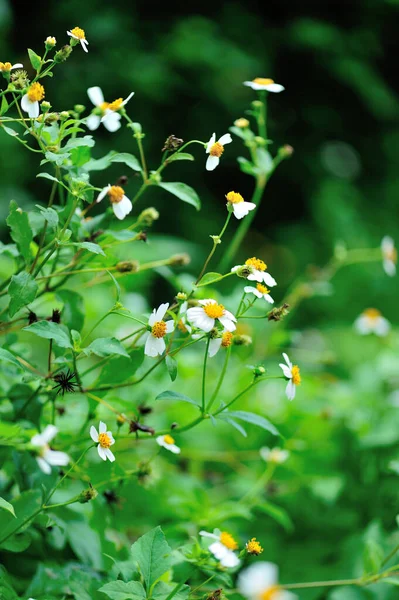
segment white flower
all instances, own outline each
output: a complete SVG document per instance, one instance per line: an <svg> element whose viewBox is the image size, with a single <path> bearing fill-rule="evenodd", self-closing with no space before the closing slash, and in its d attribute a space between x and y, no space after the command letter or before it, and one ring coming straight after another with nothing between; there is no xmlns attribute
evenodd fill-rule
<svg viewBox="0 0 399 600"><path fill-rule="evenodd" d="M105 107L105 115L101 118L101 122L106 126L107 121L112 123L116 115L120 116L118 111L127 104L134 94L132 91L126 99L120 98L116 99Z"/></svg>
<svg viewBox="0 0 399 600"><path fill-rule="evenodd" d="M115 462L115 457L109 447L115 443L113 436L112 431L107 431L106 424L100 420L99 427L99 431L93 426L91 426L90 431L90 436L94 442L98 443L97 449L99 455L102 460L106 461L107 457L111 462Z"/></svg>
<svg viewBox="0 0 399 600"><path fill-rule="evenodd" d="M397 251L395 247L394 241L390 236L385 236L382 240L381 245L381 249L383 257L383 267L387 275L392 276L396 275Z"/></svg>
<svg viewBox="0 0 399 600"><path fill-rule="evenodd" d="M244 199L241 194L231 191L225 196L228 202L227 206L232 209L234 215L237 219L241 219L245 216L252 210L256 209L256 204L249 202L244 201Z"/></svg>
<svg viewBox="0 0 399 600"><path fill-rule="evenodd" d="M219 332L218 337L213 337L209 340L208 351L208 355L210 358L216 355L221 348L227 348L232 345L233 339L233 334L227 330L223 330L223 332ZM192 339L198 339L202 338L206 343L207 339L207 335L205 338L202 334L197 333L192 335Z"/></svg>
<svg viewBox="0 0 399 600"><path fill-rule="evenodd" d="M174 329L174 324L173 319L165 322L163 319L170 304L166 303L160 305L158 309L154 309L148 320L148 325L152 329L142 336L145 340L145 347L144 352L147 356L154 357L162 355L166 348L164 338L166 334L171 333Z"/></svg>
<svg viewBox="0 0 399 600"><path fill-rule="evenodd" d="M207 299L199 301L200 306L187 309L187 318L191 324L205 332L210 332L215 325L215 320L218 319L225 329L230 332L234 331L236 327L235 323L237 320L233 314L225 309L223 305L219 304L214 299Z"/></svg>
<svg viewBox="0 0 399 600"><path fill-rule="evenodd" d="M267 78L256 78L251 81L244 81L244 85L248 86L257 91L261 91L261 90L275 93L279 93L285 89L282 85L275 83L274 80Z"/></svg>
<svg viewBox="0 0 399 600"><path fill-rule="evenodd" d="M23 68L23 64L21 63L17 63L13 65L9 62L4 62L6 63L0 62L0 72L9 72L14 69L21 68Z"/></svg>
<svg viewBox="0 0 399 600"><path fill-rule="evenodd" d="M374 308L369 308L364 311L356 320L354 325L356 329L361 335L365 335L373 333L378 336L382 337L386 336L389 332L391 328L389 321L381 315L380 311Z"/></svg>
<svg viewBox="0 0 399 600"><path fill-rule="evenodd" d="M282 370L285 377L289 380L286 389L286 395L289 400L293 400L295 396L296 390L296 386L301 383L300 368L296 365L293 366L286 353L283 353L283 357L287 364L278 364Z"/></svg>
<svg viewBox="0 0 399 600"><path fill-rule="evenodd" d="M48 425L41 434L35 434L31 440L31 444L38 449L38 455L36 459L41 470L46 474L51 474L51 466L65 466L70 462L70 457L64 452L50 450L49 443L58 433L58 429L53 425Z"/></svg>
<svg viewBox="0 0 399 600"><path fill-rule="evenodd" d="M119 220L123 220L131 211L133 206L131 200L126 196L122 187L118 186L111 186L109 183L100 193L97 198L96 202L98 203L103 200L106 195L108 195L115 215Z"/></svg>
<svg viewBox="0 0 399 600"><path fill-rule="evenodd" d="M225 145L232 142L231 134L225 134L216 142L216 135L214 132L208 143L206 148L206 152L209 156L206 163L206 170L211 171L215 169L219 165L221 155L223 154Z"/></svg>
<svg viewBox="0 0 399 600"><path fill-rule="evenodd" d="M222 566L232 568L239 565L240 561L234 551L238 549L238 544L230 534L226 532L221 532L215 529L213 533L202 531L198 532L201 536L210 538L215 540L208 548L211 553L219 560Z"/></svg>
<svg viewBox="0 0 399 600"><path fill-rule="evenodd" d="M267 447L262 447L260 450L260 454L262 458L267 462L271 463L280 464L284 463L289 457L290 454L289 451L281 449L276 447L271 449Z"/></svg>
<svg viewBox="0 0 399 600"><path fill-rule="evenodd" d="M97 129L102 121L102 117L109 105L109 103L105 102L102 90L99 86L96 86L88 88L87 93L89 98L96 108L100 109L103 115L91 114L86 120L87 127L92 131ZM111 112L103 123L104 127L110 132L116 132L121 126L120 122L121 118L120 114L116 112Z"/></svg>
<svg viewBox="0 0 399 600"><path fill-rule="evenodd" d="M263 298L269 303L273 304L274 302L273 298L270 296L269 291L265 285L258 283L257 282L256 287L249 286L245 286L244 289L245 293L250 293L254 294L257 298Z"/></svg>
<svg viewBox="0 0 399 600"><path fill-rule="evenodd" d="M156 438L156 442L157 442L159 446L163 447L175 454L180 454L181 450L175 443L174 439L171 435L167 434L165 435L159 436Z"/></svg>
<svg viewBox="0 0 399 600"><path fill-rule="evenodd" d="M238 272L237 274L251 281L256 281L260 283L264 283L267 287L273 287L277 285L277 283L273 277L266 271L267 267L266 263L262 260L255 257L253 257L246 260L244 265L238 265L232 268L230 272Z"/></svg>
<svg viewBox="0 0 399 600"><path fill-rule="evenodd" d="M21 109L27 112L30 118L38 118L40 111L40 107L39 102L43 99L45 95L45 91L43 86L39 83L35 81L29 88L27 92L21 99Z"/></svg>
<svg viewBox="0 0 399 600"><path fill-rule="evenodd" d="M278 584L278 569L275 564L268 562L259 562L252 565L240 573L238 577L238 588L241 594L249 600L293 600L297 597L289 592L283 590Z"/></svg>
<svg viewBox="0 0 399 600"><path fill-rule="evenodd" d="M82 47L85 52L88 52L87 45L89 45L89 43L86 39L84 30L78 27L76 27L70 31L67 31L67 35L68 35L72 38L79 41Z"/></svg>

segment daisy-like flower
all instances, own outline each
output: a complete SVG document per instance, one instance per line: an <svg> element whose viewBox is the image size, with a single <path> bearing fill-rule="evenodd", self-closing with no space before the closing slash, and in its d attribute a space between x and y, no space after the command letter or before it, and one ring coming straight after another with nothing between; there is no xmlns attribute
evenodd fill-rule
<svg viewBox="0 0 399 600"><path fill-rule="evenodd" d="M262 552L263 554L263 549L260 543L259 543L255 537L246 542L246 547L245 545L248 554L259 556Z"/></svg>
<svg viewBox="0 0 399 600"><path fill-rule="evenodd" d="M251 81L244 81L244 85L251 87L254 91L266 91L276 93L282 92L285 88L282 85L275 83L273 79L267 78L256 78Z"/></svg>
<svg viewBox="0 0 399 600"><path fill-rule="evenodd" d="M107 109L110 105L109 103L104 101L103 92L99 86L89 87L87 91L88 97L101 114L92 114L86 118L87 127L92 131L96 130L100 125ZM120 114L116 112L110 112L107 119L103 123L104 127L110 132L116 132L121 126L120 122L121 118Z"/></svg>
<svg viewBox="0 0 399 600"><path fill-rule="evenodd" d="M199 301L200 306L187 309L187 319L191 324L205 332L210 332L215 325L215 320L218 319L225 329L230 332L234 331L236 327L235 323L237 320L233 314L225 309L223 305L219 304L214 299L207 299Z"/></svg>
<svg viewBox="0 0 399 600"><path fill-rule="evenodd" d="M391 329L391 325L387 319L383 317L380 311L374 308L369 308L364 311L356 320L354 325L358 333L362 335L372 334L373 333L378 336L383 337L387 335Z"/></svg>
<svg viewBox="0 0 399 600"><path fill-rule="evenodd" d="M293 400L295 396L296 390L296 386L301 384L300 368L296 365L293 365L289 359L287 354L283 352L283 357L287 364L280 363L279 365L282 370L285 377L289 380L286 389L286 395L289 400Z"/></svg>
<svg viewBox="0 0 399 600"><path fill-rule="evenodd" d="M245 265L251 268L251 272L246 279L253 281L262 282L269 287L273 287L277 284L274 278L270 274L266 272L267 268L266 263L262 260L255 257L251 257L245 261Z"/></svg>
<svg viewBox="0 0 399 600"><path fill-rule="evenodd" d="M208 548L211 553L219 560L222 566L232 568L237 566L241 563L234 551L238 549L238 545L234 538L227 532L221 532L216 529L211 533L204 531L200 531L199 534L203 537L207 537L215 540Z"/></svg>
<svg viewBox="0 0 399 600"><path fill-rule="evenodd" d="M221 155L223 154L225 145L232 142L231 134L225 134L216 142L216 135L214 132L206 147L206 152L209 156L206 163L206 170L211 171L215 169L219 165Z"/></svg>
<svg viewBox="0 0 399 600"><path fill-rule="evenodd" d="M165 321L163 320L169 305L168 303L159 305L158 309L154 309L148 320L148 325L150 329L143 337L143 342L145 339L145 347L144 352L147 356L154 357L162 355L166 348L164 338L166 334L171 333L174 329L174 320Z"/></svg>
<svg viewBox="0 0 399 600"><path fill-rule="evenodd" d="M390 236L384 236L381 243L381 249L383 257L383 268L387 275L392 276L396 275L397 252L394 241Z"/></svg>
<svg viewBox="0 0 399 600"><path fill-rule="evenodd" d="M158 436L156 439L157 444L162 447L163 447L168 450L175 454L180 454L181 450L175 443L174 439L171 435L167 434L166 435Z"/></svg>
<svg viewBox="0 0 399 600"><path fill-rule="evenodd" d="M282 464L288 459L290 454L289 451L281 449L276 447L271 449L267 447L262 447L260 450L260 454L261 458L267 462L277 464Z"/></svg>
<svg viewBox="0 0 399 600"><path fill-rule="evenodd" d="M36 118L39 116L40 110L39 102L43 100L45 93L44 87L39 83L35 81L29 88L26 94L22 97L21 102L21 109L27 112L30 118Z"/></svg>
<svg viewBox="0 0 399 600"><path fill-rule="evenodd" d="M211 357L215 356L220 349L221 348L227 348L231 346L233 342L233 335L229 330L224 330L221 336L222 337L218 337L210 339L208 349L208 356Z"/></svg>
<svg viewBox="0 0 399 600"><path fill-rule="evenodd" d="M115 457L109 447L115 443L113 436L112 431L107 431L106 424L100 420L99 427L99 431L93 426L91 426L90 431L90 435L93 441L98 444L97 448L100 458L106 462L107 457L111 462L115 462Z"/></svg>
<svg viewBox="0 0 399 600"><path fill-rule="evenodd" d="M75 27L75 28L69 31L67 31L67 35L69 35L73 40L77 40L81 45L83 49L86 53L88 52L87 45L89 45L89 43L86 39L84 30L78 27Z"/></svg>
<svg viewBox="0 0 399 600"><path fill-rule="evenodd" d="M278 569L275 564L268 562L259 562L252 565L240 573L238 579L238 588L241 594L249 600L294 600L298 597L286 591L278 585Z"/></svg>
<svg viewBox="0 0 399 600"><path fill-rule="evenodd" d="M21 63L17 63L13 65L9 62L4 62L6 63L0 62L0 72L7 73L14 69L23 68L23 64Z"/></svg>
<svg viewBox="0 0 399 600"><path fill-rule="evenodd" d="M273 298L269 295L270 290L268 290L266 286L260 283L256 283L256 287L249 286L245 286L244 289L245 293L249 293L253 294L258 298L263 298L269 303L273 304L274 302Z"/></svg>
<svg viewBox="0 0 399 600"><path fill-rule="evenodd" d="M118 112L122 108L128 103L135 93L132 91L126 99L120 98L116 99L105 108L105 114L101 120L105 125L107 121L113 118Z"/></svg>
<svg viewBox="0 0 399 600"><path fill-rule="evenodd" d="M65 466L70 462L70 458L66 453L58 451L54 451L50 449L49 442L55 437L59 430L53 425L48 425L42 433L34 435L31 440L31 444L37 449L38 455L36 458L38 464L41 470L46 474L51 474L51 466Z"/></svg>
<svg viewBox="0 0 399 600"><path fill-rule="evenodd" d="M113 211L115 215L119 220L123 220L131 211L133 206L131 200L126 196L122 187L108 184L100 193L97 198L96 203L100 203L107 194L112 205Z"/></svg>
<svg viewBox="0 0 399 600"><path fill-rule="evenodd" d="M256 204L249 202L244 201L242 195L231 190L226 196L228 203L227 205L228 209L233 211L234 215L237 219L241 219L245 216L252 210L256 209Z"/></svg>

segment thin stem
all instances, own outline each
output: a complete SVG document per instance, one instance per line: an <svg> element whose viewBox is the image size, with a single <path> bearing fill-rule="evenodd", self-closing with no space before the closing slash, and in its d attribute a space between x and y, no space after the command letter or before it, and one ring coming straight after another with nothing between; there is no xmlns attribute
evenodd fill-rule
<svg viewBox="0 0 399 600"><path fill-rule="evenodd" d="M220 389L222 385L226 374L227 368L231 353L231 346L229 346L226 351L226 354L223 367L216 387L214 392L206 408L206 410L208 413L213 405L213 404L216 399Z"/></svg>
<svg viewBox="0 0 399 600"><path fill-rule="evenodd" d="M210 340L210 336L208 336L206 344L204 360L203 364L202 381L202 413L204 416L205 412L205 408L206 386L206 372L208 355Z"/></svg>
<svg viewBox="0 0 399 600"><path fill-rule="evenodd" d="M221 243L221 239L226 229L231 218L232 213L230 211L227 216L226 220L222 229L218 236L213 239L213 246L209 254L195 283L196 286L201 280L214 253L215 253L217 246Z"/></svg>
<svg viewBox="0 0 399 600"><path fill-rule="evenodd" d="M72 465L55 486L46 499L44 505L47 505L50 499L51 499L55 492L63 482L83 458L89 450L95 446L95 444L91 444L90 446L86 448L78 459Z"/></svg>

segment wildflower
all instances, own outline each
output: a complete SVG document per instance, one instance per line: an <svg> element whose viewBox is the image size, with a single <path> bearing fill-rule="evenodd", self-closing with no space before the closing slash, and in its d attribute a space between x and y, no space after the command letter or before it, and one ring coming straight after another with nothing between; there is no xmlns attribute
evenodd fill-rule
<svg viewBox="0 0 399 600"><path fill-rule="evenodd" d="M165 435L159 436L156 438L156 442L157 442L159 446L163 447L168 450L175 454L180 454L181 450L175 443L174 439L171 435L167 434Z"/></svg>
<svg viewBox="0 0 399 600"><path fill-rule="evenodd" d="M292 364L288 357L286 353L283 353L283 357L287 364L278 364L282 370L285 377L289 380L286 389L286 395L289 400L293 400L295 396L296 390L295 386L299 385L301 382L300 370L298 366Z"/></svg>
<svg viewBox="0 0 399 600"><path fill-rule="evenodd" d="M131 211L133 206L131 201L125 194L123 189L119 186L111 186L109 183L100 193L96 201L98 204L107 194L110 200L115 215L119 220L123 220Z"/></svg>
<svg viewBox="0 0 399 600"><path fill-rule="evenodd" d="M91 114L86 120L87 127L92 131L96 130L99 127L106 110L109 106L109 103L104 101L103 92L99 86L96 86L88 88L87 93L90 100L99 111L102 114ZM121 126L120 122L121 118L120 114L116 112L111 112L103 123L104 126L108 131L113 132L117 131Z"/></svg>
<svg viewBox="0 0 399 600"><path fill-rule="evenodd" d="M55 47L56 43L56 38L53 36L48 36L45 41L45 46L47 50L49 50Z"/></svg>
<svg viewBox="0 0 399 600"><path fill-rule="evenodd" d="M43 86L39 83L35 81L28 89L27 93L22 97L21 102L21 109L27 112L30 118L38 118L40 110L39 103L43 99L45 95L45 91Z"/></svg>
<svg viewBox="0 0 399 600"><path fill-rule="evenodd" d="M249 120L245 118L241 117L242 118L237 119L234 121L234 125L239 128L248 128L250 124Z"/></svg>
<svg viewBox="0 0 399 600"><path fill-rule="evenodd" d="M211 171L215 169L219 165L221 155L223 154L225 145L232 142L231 134L225 134L216 142L216 135L214 132L206 146L206 152L209 156L206 163L206 170Z"/></svg>
<svg viewBox="0 0 399 600"><path fill-rule="evenodd" d="M227 532L220 532L219 530L215 529L213 533L202 531L198 532L201 536L210 538L215 540L209 547L209 551L219 560L222 566L231 568L239 565L240 561L234 551L238 549L238 545L234 538Z"/></svg>
<svg viewBox="0 0 399 600"><path fill-rule="evenodd" d="M98 443L97 449L99 455L102 460L106 461L107 457L111 462L115 462L115 457L110 448L115 442L111 431L106 431L106 424L100 420L99 427L99 431L93 426L91 426L90 431L90 436L94 442Z"/></svg>
<svg viewBox="0 0 399 600"><path fill-rule="evenodd" d="M270 290L264 285L260 283L256 283L256 287L249 286L245 286L244 289L245 293L250 293L254 294L257 298L263 298L269 303L273 304L274 302L273 298L269 295Z"/></svg>
<svg viewBox="0 0 399 600"><path fill-rule="evenodd" d="M392 276L396 275L397 251L395 247L394 240L389 236L385 236L382 240L381 245L381 249L383 257L383 268L387 275Z"/></svg>
<svg viewBox="0 0 399 600"><path fill-rule="evenodd" d="M257 91L266 91L275 93L279 93L285 89L282 85L275 83L273 79L267 78L256 78L251 81L244 81L244 85L248 86Z"/></svg>
<svg viewBox="0 0 399 600"><path fill-rule="evenodd" d="M261 545L256 539L255 537L251 539L246 543L246 549L248 554L259 556L263 551L263 549Z"/></svg>
<svg viewBox="0 0 399 600"><path fill-rule="evenodd" d="M249 600L294 600L296 596L282 589L278 584L278 569L275 564L268 562L259 562L252 565L240 573L238 579L238 588L241 594Z"/></svg>
<svg viewBox="0 0 399 600"><path fill-rule="evenodd" d="M249 202L244 201L244 199L241 194L231 191L226 196L228 209L232 210L232 211L237 219L241 219L245 216L252 210L256 209L256 204Z"/></svg>
<svg viewBox="0 0 399 600"><path fill-rule="evenodd" d="M373 333L380 337L384 337L389 333L391 326L388 320L382 316L381 312L374 308L369 308L364 311L356 320L354 325L358 333L362 335L365 335Z"/></svg>
<svg viewBox="0 0 399 600"><path fill-rule="evenodd" d="M233 335L230 331L224 330L221 335L217 335L217 337L212 337L211 333L211 338L209 342L208 351L208 356L211 357L215 356L220 349L221 348L227 348L231 346L233 342ZM191 336L195 339L195 335ZM219 334L219 332L216 333Z"/></svg>
<svg viewBox="0 0 399 600"><path fill-rule="evenodd" d="M290 454L289 451L281 449L276 447L271 449L267 447L261 447L260 452L261 458L267 462L271 463L280 464L284 463L289 457Z"/></svg>
<svg viewBox="0 0 399 600"><path fill-rule="evenodd" d="M190 323L205 332L210 332L215 325L215 320L218 319L225 329L230 332L234 331L237 328L235 324L236 320L235 316L230 312L225 309L223 305L219 304L214 299L207 299L199 301L200 306L187 309L187 317Z"/></svg>
<svg viewBox="0 0 399 600"><path fill-rule="evenodd" d="M32 437L31 444L38 449L38 455L36 458L38 464L41 470L46 474L51 474L51 466L65 466L70 462L70 457L64 452L50 450L49 443L58 433L58 429L53 425L48 425L41 434L37 434Z"/></svg>
<svg viewBox="0 0 399 600"><path fill-rule="evenodd" d="M70 31L67 31L67 35L68 35L72 38L71 43L71 45L76 45L77 42L81 42L80 43L83 49L86 53L88 52L87 45L89 45L89 43L86 39L84 30L78 27L76 27ZM78 41L74 43L72 40L76 40Z"/></svg>
<svg viewBox="0 0 399 600"><path fill-rule="evenodd" d="M108 120L112 120L115 114L119 114L118 112L127 104L134 94L132 91L126 99L120 98L116 99L105 108L105 115L101 118L101 122L105 124Z"/></svg>
<svg viewBox="0 0 399 600"><path fill-rule="evenodd" d="M154 357L162 355L166 348L166 345L164 339L167 333L171 333L174 329L174 322L171 320L165 322L163 319L170 304L166 303L160 305L158 309L154 309L148 321L149 330L143 337L143 341L145 338L145 347L144 352L147 356Z"/></svg>
<svg viewBox="0 0 399 600"><path fill-rule="evenodd" d="M9 73L11 70L16 69L23 68L23 64L21 63L17 63L13 65L9 62L4 62L6 63L0 62L0 72L5 73Z"/></svg>

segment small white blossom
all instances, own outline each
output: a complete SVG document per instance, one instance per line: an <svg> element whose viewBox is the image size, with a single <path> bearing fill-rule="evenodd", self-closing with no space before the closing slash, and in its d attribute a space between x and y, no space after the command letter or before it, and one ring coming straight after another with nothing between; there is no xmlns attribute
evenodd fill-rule
<svg viewBox="0 0 399 600"><path fill-rule="evenodd" d="M245 286L244 289L245 293L249 293L253 294L258 298L262 298L266 301L271 304L275 303L274 302L273 298L270 296L269 291L266 286L262 285L264 284L257 283L256 287L249 286Z"/></svg>
<svg viewBox="0 0 399 600"><path fill-rule="evenodd" d="M248 600L261 600L267 598L267 600L294 600L298 597L281 588L278 584L278 569L275 564L268 562L258 562L250 566L239 574L238 579L238 588L240 593Z"/></svg>
<svg viewBox="0 0 399 600"><path fill-rule="evenodd" d="M289 400L293 400L295 396L296 390L296 386L301 383L300 369L297 365L293 365L289 359L287 354L283 352L283 357L287 364L280 363L279 365L282 370L285 377L289 380L286 389L286 395Z"/></svg>
<svg viewBox="0 0 399 600"><path fill-rule="evenodd" d="M217 134L213 133L206 147L206 152L209 156L206 163L206 170L211 171L215 169L219 165L221 155L223 154L225 145L232 142L231 134L225 134L216 142L216 135Z"/></svg>
<svg viewBox="0 0 399 600"><path fill-rule="evenodd" d="M46 474L51 474L51 466L66 466L70 461L70 457L64 452L50 450L49 443L58 433L58 429L53 425L48 425L42 433L34 435L31 440L31 444L38 449L38 455L36 459L41 470Z"/></svg>
<svg viewBox="0 0 399 600"><path fill-rule="evenodd" d="M45 95L44 87L39 83L35 81L28 89L27 93L22 96L21 101L21 107L23 111L27 112L30 118L38 118L40 111L40 106L39 102L42 101Z"/></svg>
<svg viewBox="0 0 399 600"><path fill-rule="evenodd" d="M391 325L387 319L383 317L380 311L374 308L369 308L364 311L356 320L354 325L358 333L362 335L372 334L373 333L378 336L383 337L387 335L391 329Z"/></svg>
<svg viewBox="0 0 399 600"><path fill-rule="evenodd" d="M173 331L175 325L173 320L165 321L163 320L169 305L168 303L159 305L158 309L154 309L148 320L148 326L152 329L142 336L142 341L145 341L145 347L144 352L147 356L154 357L162 355L166 348L164 337Z"/></svg>
<svg viewBox="0 0 399 600"><path fill-rule="evenodd" d="M115 462L115 457L113 453L109 447L115 443L112 432L107 430L105 422L100 421L99 426L99 431L93 426L91 426L90 431L90 435L93 441L98 444L97 448L100 458L106 462L107 457L111 462Z"/></svg>
<svg viewBox="0 0 399 600"><path fill-rule="evenodd" d="M70 31L67 31L67 35L68 35L74 39L79 41L81 45L83 50L87 53L88 52L87 45L89 45L89 43L86 39L84 30L78 27L76 27Z"/></svg>
<svg viewBox="0 0 399 600"><path fill-rule="evenodd" d="M392 276L396 275L397 252L394 241L390 236L385 236L382 240L381 245L381 249L383 257L383 268L387 275Z"/></svg>
<svg viewBox="0 0 399 600"><path fill-rule="evenodd" d="M105 102L102 90L99 86L95 86L88 88L87 93L90 100L97 109L101 110L102 115L92 114L86 118L86 125L91 131L95 130L99 127L106 110L110 103ZM110 132L116 132L121 126L120 122L121 120L121 116L118 112L109 113L108 118L103 123L104 127Z"/></svg>
<svg viewBox="0 0 399 600"><path fill-rule="evenodd" d="M123 220L131 211L133 207L131 200L126 196L122 187L118 186L111 186L109 183L100 193L97 198L96 202L98 203L102 201L107 194L112 205L113 211L115 215L119 220Z"/></svg>
<svg viewBox="0 0 399 600"><path fill-rule="evenodd" d="M223 305L219 304L214 299L207 299L199 301L200 306L187 309L187 318L190 323L199 329L207 333L211 331L215 325L215 320L218 319L225 329L230 332L234 331L236 328L235 322L237 321L236 317L230 312L225 309Z"/></svg>
<svg viewBox="0 0 399 600"><path fill-rule="evenodd" d="M267 265L263 260L253 257L246 260L244 265L240 265L234 266L230 271L238 274L245 273L245 275L240 275L245 277L250 281L256 281L260 283L264 283L267 287L273 287L277 285L276 281L267 271Z"/></svg>
<svg viewBox="0 0 399 600"><path fill-rule="evenodd" d="M215 529L213 533L202 531L198 532L201 536L213 539L214 541L208 548L211 553L217 558L222 566L229 568L233 568L239 565L240 561L234 550L238 550L238 544L230 534L226 532L220 532L219 530Z"/></svg>
<svg viewBox="0 0 399 600"><path fill-rule="evenodd" d="M157 444L162 447L163 447L168 450L175 454L180 454L181 450L175 443L174 439L171 435L167 434L166 435L158 436L156 439Z"/></svg>
<svg viewBox="0 0 399 600"><path fill-rule="evenodd" d="M227 206L232 210L235 217L240 220L250 212L256 208L256 204L251 202L244 201L244 199L241 194L231 191L225 196L228 202Z"/></svg>
<svg viewBox="0 0 399 600"><path fill-rule="evenodd" d="M271 449L267 447L262 447L260 450L260 454L263 460L270 463L281 464L285 462L289 458L290 452L276 447Z"/></svg>
<svg viewBox="0 0 399 600"><path fill-rule="evenodd" d="M267 78L256 78L251 81L244 81L244 85L248 86L257 91L266 91L274 93L279 93L285 89L282 85L275 83L274 80Z"/></svg>

